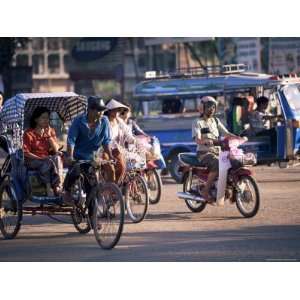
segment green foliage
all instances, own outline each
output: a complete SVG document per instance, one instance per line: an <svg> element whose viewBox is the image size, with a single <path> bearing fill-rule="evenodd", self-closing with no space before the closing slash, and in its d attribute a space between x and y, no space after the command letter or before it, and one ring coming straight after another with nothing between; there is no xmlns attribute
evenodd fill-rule
<svg viewBox="0 0 300 300"><path fill-rule="evenodd" d="M29 40L29 38L19 37L3 37L1 38L0 39L0 72L7 68L11 66L12 59L15 53L16 49L20 47L24 47Z"/></svg>

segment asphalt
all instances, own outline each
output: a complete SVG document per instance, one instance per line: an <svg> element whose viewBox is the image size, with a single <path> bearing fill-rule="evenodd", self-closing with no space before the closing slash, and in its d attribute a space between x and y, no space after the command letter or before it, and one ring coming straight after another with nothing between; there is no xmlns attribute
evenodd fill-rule
<svg viewBox="0 0 300 300"><path fill-rule="evenodd" d="M141 224L132 224L127 218L122 237L117 245L113 250L107 251L101 249L96 242L92 233L81 235L77 233L69 217L58 217L60 223L43 216L25 216L21 230L15 240L6 240L0 239L0 261L82 261L86 262L103 261L107 262L114 261L220 261L300 261L300 168L279 169L278 167L260 167L254 169L261 193L261 206L259 212L254 218L246 219L240 215L235 205L228 204L223 207L207 206L203 213L191 213L184 202L176 197L176 192L182 189L181 185L177 185L168 177L164 178L164 187L162 201L156 205L151 205L146 219Z"/></svg>

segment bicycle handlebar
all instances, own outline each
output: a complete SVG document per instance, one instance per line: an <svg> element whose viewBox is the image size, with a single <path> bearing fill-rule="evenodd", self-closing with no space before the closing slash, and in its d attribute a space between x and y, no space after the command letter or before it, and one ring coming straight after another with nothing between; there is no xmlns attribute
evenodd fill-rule
<svg viewBox="0 0 300 300"><path fill-rule="evenodd" d="M73 162L74 164L78 164L91 163L89 164L95 163L99 164L100 167L100 165L111 164L116 164L116 162L112 160L106 160L105 159L97 161L93 160L74 160Z"/></svg>

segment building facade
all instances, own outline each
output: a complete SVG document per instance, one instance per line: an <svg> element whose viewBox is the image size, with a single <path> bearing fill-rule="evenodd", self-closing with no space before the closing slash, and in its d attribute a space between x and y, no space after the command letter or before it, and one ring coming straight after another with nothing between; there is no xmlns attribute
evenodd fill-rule
<svg viewBox="0 0 300 300"><path fill-rule="evenodd" d="M32 67L32 77L33 81L32 92L53 92L72 91L74 88L73 83L70 79L68 68L69 62L69 52L68 39L62 38L31 38L24 48L18 49L14 59L13 66L18 67Z"/></svg>
<svg viewBox="0 0 300 300"><path fill-rule="evenodd" d="M141 37L129 38L124 37L118 38L114 37L72 38L38 38L32 38L22 49L18 49L13 62L15 68L32 67L32 92L51 92L74 91L84 95L101 94L107 100L110 96L131 100L134 86L144 78L144 74L146 70L171 71L177 69L231 63L244 63L249 65L251 71L261 72L280 73L300 72L300 38L260 38L256 37L240 38L145 38Z"/></svg>

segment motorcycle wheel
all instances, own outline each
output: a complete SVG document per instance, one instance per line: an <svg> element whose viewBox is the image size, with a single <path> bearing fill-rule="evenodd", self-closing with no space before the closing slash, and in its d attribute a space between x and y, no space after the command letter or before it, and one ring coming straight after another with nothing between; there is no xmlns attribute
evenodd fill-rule
<svg viewBox="0 0 300 300"><path fill-rule="evenodd" d="M156 169L151 169L153 170L147 170L145 176L145 180L146 180L149 193L149 203L152 204L156 204L160 201L161 197L162 189L162 181L160 175Z"/></svg>
<svg viewBox="0 0 300 300"><path fill-rule="evenodd" d="M199 178L195 175L189 175L188 173L184 175L183 184L183 192L190 192L193 187L199 182ZM192 212L197 213L201 212L205 209L206 205L206 203L204 202L199 202L191 200L185 200L185 202L187 206Z"/></svg>
<svg viewBox="0 0 300 300"><path fill-rule="evenodd" d="M239 211L245 218L249 218L254 217L257 213L259 209L260 203L260 196L258 186L254 178L248 175L245 175L240 177L239 181L237 183L237 188L234 195L236 203L236 205Z"/></svg>

